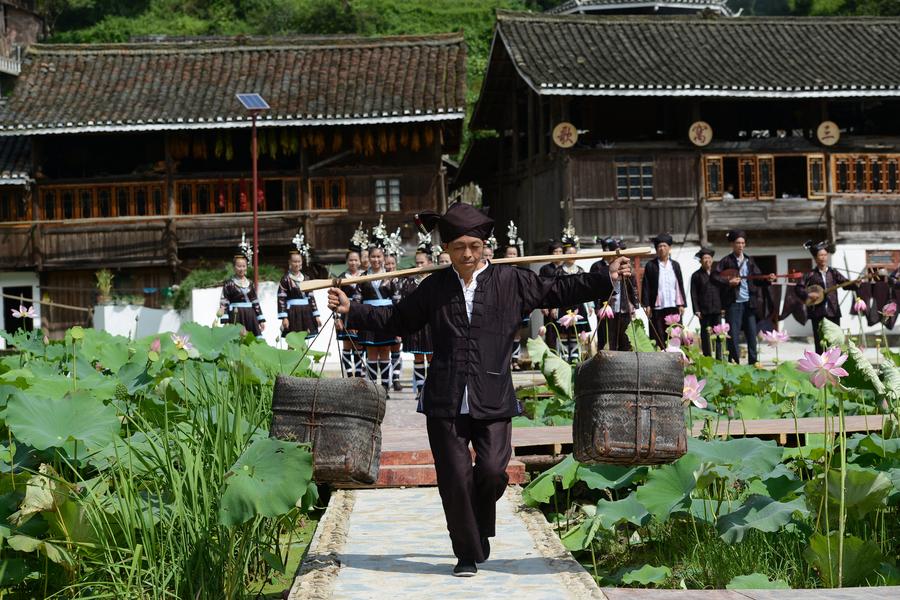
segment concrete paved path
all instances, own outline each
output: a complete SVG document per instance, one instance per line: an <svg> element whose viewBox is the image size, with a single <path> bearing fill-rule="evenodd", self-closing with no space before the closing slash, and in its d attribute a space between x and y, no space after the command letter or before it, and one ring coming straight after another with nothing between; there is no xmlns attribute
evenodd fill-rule
<svg viewBox="0 0 900 600"><path fill-rule="evenodd" d="M346 539L339 549L331 546L329 551L334 562L340 565L328 585L320 576L315 583L315 595L302 580L316 576L314 569L303 568L290 598L328 598L332 600L397 599L405 598L450 600L455 599L510 600L511 595L532 600L603 599L602 593L585 570L566 552L541 515L528 510L520 511L519 489L512 487L497 505L497 537L492 539L491 559L479 566L478 574L472 578L456 578L450 574L455 563L437 488L421 488L362 490L340 492L355 495L345 530L336 536ZM322 561L322 551L318 546L329 547L329 540L319 538L313 542L307 562Z"/></svg>

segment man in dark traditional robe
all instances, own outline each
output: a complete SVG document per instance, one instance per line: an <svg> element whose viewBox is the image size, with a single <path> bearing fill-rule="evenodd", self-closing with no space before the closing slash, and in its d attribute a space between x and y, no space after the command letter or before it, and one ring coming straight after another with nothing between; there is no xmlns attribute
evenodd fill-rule
<svg viewBox="0 0 900 600"><path fill-rule="evenodd" d="M437 473L438 485L457 564L452 573L457 576L473 576L477 571L476 564L487 560L490 551L489 538L495 535L495 503L504 493L508 480L506 471L511 454L511 418L522 412L513 387L510 367L514 336L521 325L522 315L536 308L571 305L610 295L614 281L631 276L630 262L624 258L613 261L607 273L544 278L526 269L481 262L485 240L490 234L494 221L470 205L456 203L442 217L431 212L418 215L426 231L437 226L453 266L436 272L424 279L416 290L393 307L352 304L338 288L329 289L329 308L346 317L350 328L373 328L403 335L430 325L434 352L418 410L426 415L427 430ZM469 449L470 441L476 453L474 468Z"/></svg>
<svg viewBox="0 0 900 600"><path fill-rule="evenodd" d="M712 270L714 250L706 247L700 249L695 255L701 263L700 269L691 275L690 290L693 309L700 323L702 353L706 356L712 356L710 329L719 324L723 316L721 297L727 286L719 279L712 277ZM722 351L721 340L717 338L715 352L717 360L721 360Z"/></svg>
<svg viewBox="0 0 900 600"><path fill-rule="evenodd" d="M647 262L643 273L641 299L650 324L651 333L659 348L664 349L667 345L667 327L666 318L676 315L679 321L685 309L686 297L680 264L670 256L673 237L665 232L651 239L657 252L657 257Z"/></svg>

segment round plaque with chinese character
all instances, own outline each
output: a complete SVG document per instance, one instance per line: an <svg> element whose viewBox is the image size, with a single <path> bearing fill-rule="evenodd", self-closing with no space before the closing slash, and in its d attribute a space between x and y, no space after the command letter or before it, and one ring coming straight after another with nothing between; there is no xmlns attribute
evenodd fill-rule
<svg viewBox="0 0 900 600"><path fill-rule="evenodd" d="M555 126L552 134L554 143L561 148L571 148L577 142L578 134L577 130L574 125L568 122L562 122Z"/></svg>
<svg viewBox="0 0 900 600"><path fill-rule="evenodd" d="M707 145L712 141L713 135L712 127L706 121L697 121L692 124L689 129L689 139L695 146L702 147Z"/></svg>
<svg viewBox="0 0 900 600"><path fill-rule="evenodd" d="M817 139L822 145L829 146L835 145L840 140L840 130L836 123L832 121L824 121L817 127Z"/></svg>

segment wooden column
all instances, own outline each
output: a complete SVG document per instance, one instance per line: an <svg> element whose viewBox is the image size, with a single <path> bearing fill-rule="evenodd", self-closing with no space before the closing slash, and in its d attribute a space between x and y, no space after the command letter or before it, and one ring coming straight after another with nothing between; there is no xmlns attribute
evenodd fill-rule
<svg viewBox="0 0 900 600"><path fill-rule="evenodd" d="M708 218L706 200L704 192L702 153L698 153L695 165L695 190L696 188L695 196L697 205L698 227L698 233L699 243L702 248L708 246L708 227L707 229Z"/></svg>
<svg viewBox="0 0 900 600"><path fill-rule="evenodd" d="M31 235L31 252L32 262L38 272L43 271L43 259L42 226L39 222L41 213L40 208L40 186L36 181L31 187L31 198L30 196L32 220L37 222L33 225ZM38 173L39 161L39 149L40 145L39 138L32 137L31 166L31 173Z"/></svg>
<svg viewBox="0 0 900 600"><path fill-rule="evenodd" d="M165 229L163 239L166 249L166 260L174 280L178 281L177 269L179 262L178 253L177 224L175 220L176 212L176 205L174 176L175 166L170 150L171 135L167 133L163 137L165 170L165 186L167 202L167 213L169 217L165 222Z"/></svg>

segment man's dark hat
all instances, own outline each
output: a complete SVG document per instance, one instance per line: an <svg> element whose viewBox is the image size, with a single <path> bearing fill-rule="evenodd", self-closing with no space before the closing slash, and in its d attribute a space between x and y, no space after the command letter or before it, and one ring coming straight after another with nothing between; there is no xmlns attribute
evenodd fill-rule
<svg viewBox="0 0 900 600"><path fill-rule="evenodd" d="M731 229L726 234L726 238L729 242L733 242L739 238L743 238L746 242L747 236L745 231L741 229Z"/></svg>
<svg viewBox="0 0 900 600"><path fill-rule="evenodd" d="M673 239L671 235L667 233L663 233L658 235L650 240L654 245L654 247L658 247L660 244L664 243L670 246L673 244Z"/></svg>
<svg viewBox="0 0 900 600"><path fill-rule="evenodd" d="M834 247L826 241L822 241L815 243L811 240L809 240L804 243L804 247L808 250L813 257L814 257L823 249L830 253L834 253Z"/></svg>
<svg viewBox="0 0 900 600"><path fill-rule="evenodd" d="M432 211L423 211L416 216L416 224L424 233L428 233L437 227L443 243L448 243L462 236L470 236L485 240L490 237L494 226L494 221L480 210L468 204L457 202L449 207L444 215L440 215Z"/></svg>
<svg viewBox="0 0 900 600"><path fill-rule="evenodd" d="M694 256L699 260L701 260L703 256L709 255L707 256L713 257L715 253L713 249L706 247L702 247Z"/></svg>

